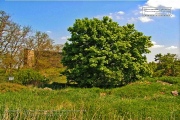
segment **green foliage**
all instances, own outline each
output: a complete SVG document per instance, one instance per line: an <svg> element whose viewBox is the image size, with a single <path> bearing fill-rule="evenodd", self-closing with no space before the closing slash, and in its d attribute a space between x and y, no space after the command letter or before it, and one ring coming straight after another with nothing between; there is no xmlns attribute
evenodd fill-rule
<svg viewBox="0 0 180 120"><path fill-rule="evenodd" d="M149 63L149 65L151 69L153 72L153 76L155 77L170 76L180 76L180 60L178 59L176 54L172 54L168 53L164 55L160 54L155 55L155 61L158 63L153 62Z"/></svg>
<svg viewBox="0 0 180 120"><path fill-rule="evenodd" d="M45 83L49 80L47 79L38 72L34 70L30 69L23 69L25 70L21 70L16 73L15 77L15 81L17 81L17 82L22 84L25 85L31 84L36 85L42 85L40 84Z"/></svg>
<svg viewBox="0 0 180 120"><path fill-rule="evenodd" d="M147 49L152 46L149 36L145 36L142 32L139 32L135 29L133 24L128 24L124 26L119 26L118 22L113 22L111 18L105 17L101 20L95 18L93 19L84 18L86 19L77 19L74 24L73 27L69 27L68 30L71 34L71 38L69 38L65 45L63 49L63 57L62 61L63 65L67 67L66 71L64 73L66 76L68 81L74 80L76 82L81 86L88 87L96 86L99 87L104 87L117 86L129 83L139 79L144 76L149 75L149 69L147 63L146 58L143 54L151 52Z"/></svg>
<svg viewBox="0 0 180 120"><path fill-rule="evenodd" d="M41 70L40 71L40 72L44 77L45 75L47 79L48 78L50 82L56 82L63 83L67 83L66 76L65 76L61 74L60 73L66 69L62 67L63 68L49 68Z"/></svg>

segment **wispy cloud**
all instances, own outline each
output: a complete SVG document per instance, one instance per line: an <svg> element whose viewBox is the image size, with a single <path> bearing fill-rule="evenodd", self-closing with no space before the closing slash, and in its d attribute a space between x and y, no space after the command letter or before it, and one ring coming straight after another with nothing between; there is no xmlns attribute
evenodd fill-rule
<svg viewBox="0 0 180 120"><path fill-rule="evenodd" d="M146 3L147 6L156 7L161 7L159 6L167 7L171 7L174 11L176 9L180 9L180 0L148 0Z"/></svg>
<svg viewBox="0 0 180 120"><path fill-rule="evenodd" d="M154 41L151 42L155 45L157 43Z"/></svg>
<svg viewBox="0 0 180 120"><path fill-rule="evenodd" d="M129 21L134 21L139 20L144 23L149 22L151 22L155 20L151 18L153 17L142 16L143 11L142 8L145 7L171 7L172 10L180 9L180 0L147 0L147 1L143 6L139 5L137 10L132 11L132 12L134 16L134 18L133 16L130 20L129 18ZM174 18L177 17L173 14L171 14L170 18ZM153 10L152 12L148 11L148 14L152 15L154 14Z"/></svg>
<svg viewBox="0 0 180 120"><path fill-rule="evenodd" d="M127 18L128 23L133 23L137 21L139 19L135 17L130 17L132 18Z"/></svg>
<svg viewBox="0 0 180 120"><path fill-rule="evenodd" d="M51 31L46 31L46 33L50 33L49 34L53 32Z"/></svg>
<svg viewBox="0 0 180 120"><path fill-rule="evenodd" d="M121 11L117 11L119 12L110 13L102 15L98 15L94 17L100 19L104 18L103 17L103 16L107 16L113 19L117 20L124 19L123 15L125 15L125 12Z"/></svg>
<svg viewBox="0 0 180 120"><path fill-rule="evenodd" d="M160 48L164 47L164 45L155 45L151 48Z"/></svg>
<svg viewBox="0 0 180 120"><path fill-rule="evenodd" d="M122 11L117 12L118 14L122 15L126 14Z"/></svg>
<svg viewBox="0 0 180 120"><path fill-rule="evenodd" d="M140 21L144 23L155 21L151 18L146 16L142 16L142 6L139 5L137 9L132 11L132 17L130 18L128 18L128 22L133 22ZM144 7L144 6L143 5L143 7Z"/></svg>
<svg viewBox="0 0 180 120"><path fill-rule="evenodd" d="M59 39L64 40L66 40L71 37L69 36L64 36Z"/></svg>
<svg viewBox="0 0 180 120"><path fill-rule="evenodd" d="M144 6L149 7L161 7L161 6L165 7L169 7L173 10L180 9L180 0L148 0L145 4ZM170 17L173 18L176 16L173 14L172 13ZM149 11L148 14L150 14Z"/></svg>
<svg viewBox="0 0 180 120"><path fill-rule="evenodd" d="M173 14L169 17L174 18L176 16Z"/></svg>
<svg viewBox="0 0 180 120"><path fill-rule="evenodd" d="M174 46L171 46L166 48L168 50L174 49L177 49L179 47Z"/></svg>
<svg viewBox="0 0 180 120"><path fill-rule="evenodd" d="M161 48L166 47L164 45L160 45L158 44L154 41L151 42L154 44L151 48Z"/></svg>
<svg viewBox="0 0 180 120"><path fill-rule="evenodd" d="M152 22L154 20L148 17L144 17L142 16L137 18L142 22Z"/></svg>

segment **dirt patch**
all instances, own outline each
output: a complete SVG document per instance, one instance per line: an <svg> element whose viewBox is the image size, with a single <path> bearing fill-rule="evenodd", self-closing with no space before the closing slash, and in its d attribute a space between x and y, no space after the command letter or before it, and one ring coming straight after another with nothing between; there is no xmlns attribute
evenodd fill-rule
<svg viewBox="0 0 180 120"><path fill-rule="evenodd" d="M170 83L157 80L157 83L161 83L163 85L167 85L172 86L172 84L170 84Z"/></svg>

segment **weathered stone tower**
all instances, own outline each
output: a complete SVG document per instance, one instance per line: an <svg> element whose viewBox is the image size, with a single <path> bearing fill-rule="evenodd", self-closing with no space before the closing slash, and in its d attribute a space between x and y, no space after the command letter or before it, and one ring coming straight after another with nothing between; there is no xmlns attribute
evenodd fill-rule
<svg viewBox="0 0 180 120"><path fill-rule="evenodd" d="M25 49L24 52L24 67L31 68L35 68L39 69L44 68L42 69L47 68L53 67L57 68L62 67L62 64L60 63L62 56L61 52L47 51L37 51L29 49Z"/></svg>
<svg viewBox="0 0 180 120"><path fill-rule="evenodd" d="M26 49L24 51L24 66L29 67L30 67L30 68L34 66L35 58L34 50Z"/></svg>

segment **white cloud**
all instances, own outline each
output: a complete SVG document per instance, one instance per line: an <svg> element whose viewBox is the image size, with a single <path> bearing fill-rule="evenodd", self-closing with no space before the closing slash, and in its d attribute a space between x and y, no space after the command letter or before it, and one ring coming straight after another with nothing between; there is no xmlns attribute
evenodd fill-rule
<svg viewBox="0 0 180 120"><path fill-rule="evenodd" d="M138 19L142 22L150 22L154 20L148 17L145 17L141 16L143 17L138 17Z"/></svg>
<svg viewBox="0 0 180 120"><path fill-rule="evenodd" d="M138 15L140 14L141 16L143 12L143 10L144 7L150 7L146 5L140 6L139 4L138 9L139 10L135 10L137 11L133 14Z"/></svg>
<svg viewBox="0 0 180 120"><path fill-rule="evenodd" d="M112 19L113 19L113 16L109 15L107 16Z"/></svg>
<svg viewBox="0 0 180 120"><path fill-rule="evenodd" d="M128 23L133 23L137 21L138 19L139 18L130 17L132 18L128 18Z"/></svg>
<svg viewBox="0 0 180 120"><path fill-rule="evenodd" d="M142 15L143 11L142 9L145 7L168 7L172 9L173 10L180 9L180 0L147 0L147 2L142 6L140 5L138 6L139 12L137 11L134 12L134 15ZM144 20L144 22L148 21L148 22L150 21L148 20L153 21L153 19L143 18L140 17L139 19L143 22ZM154 15L154 12L148 11L148 15ZM172 13L170 17L173 18L176 16L173 14Z"/></svg>
<svg viewBox="0 0 180 120"><path fill-rule="evenodd" d="M98 15L94 17L100 19L104 18L103 17L103 16L107 16L111 18L112 19L118 20L123 19L124 19L123 16L125 13L126 12L120 11L118 12L110 13L102 15Z"/></svg>
<svg viewBox="0 0 180 120"><path fill-rule="evenodd" d="M154 41L151 42L155 45L157 43Z"/></svg>
<svg viewBox="0 0 180 120"><path fill-rule="evenodd" d="M150 22L155 21L153 19L147 16L142 16L143 12L143 7L149 7L146 5L142 6L138 5L138 9L133 11L132 12L134 16L140 16L132 19L132 17L130 21L133 21L131 20L135 21L136 20L140 20L142 22ZM152 12L153 13L149 12L148 12L148 14L155 14Z"/></svg>
<svg viewBox="0 0 180 120"><path fill-rule="evenodd" d="M165 45L160 45L158 44L154 41L151 42L154 44L151 48L163 48L164 46Z"/></svg>
<svg viewBox="0 0 180 120"><path fill-rule="evenodd" d="M102 15L98 15L93 18L101 19L104 17Z"/></svg>
<svg viewBox="0 0 180 120"><path fill-rule="evenodd" d="M173 14L172 13L170 17L173 18L176 16Z"/></svg>
<svg viewBox="0 0 180 120"><path fill-rule="evenodd" d="M118 14L122 15L126 14L122 11L117 12Z"/></svg>
<svg viewBox="0 0 180 120"><path fill-rule="evenodd" d="M46 33L52 33L52 31L46 31Z"/></svg>
<svg viewBox="0 0 180 120"><path fill-rule="evenodd" d="M116 16L116 18L117 20L124 19L124 18L120 16Z"/></svg>
<svg viewBox="0 0 180 120"><path fill-rule="evenodd" d="M62 40L66 40L71 37L69 36L65 36L61 37Z"/></svg>
<svg viewBox="0 0 180 120"><path fill-rule="evenodd" d="M132 12L135 16L141 14L142 14L142 10L133 10Z"/></svg>
<svg viewBox="0 0 180 120"><path fill-rule="evenodd" d="M152 48L161 48L165 46L163 45L156 45L152 46Z"/></svg>
<svg viewBox="0 0 180 120"><path fill-rule="evenodd" d="M176 9L180 9L180 0L148 0L146 4L147 5L153 7L157 7L161 6L166 7L173 7L171 8L175 10Z"/></svg>
<svg viewBox="0 0 180 120"><path fill-rule="evenodd" d="M109 14L104 15L106 14L103 15L98 15L93 18L101 19L105 16L107 16L112 19L113 19L113 17L111 13Z"/></svg>
<svg viewBox="0 0 180 120"><path fill-rule="evenodd" d="M168 50L174 49L177 49L179 47L174 46L171 46L166 48Z"/></svg>
<svg viewBox="0 0 180 120"><path fill-rule="evenodd" d="M128 22L135 22L136 20L140 20L142 22L151 22L155 20L151 17L146 16L142 16L143 12L143 8L146 7L169 7L173 10L180 9L180 0L147 0L147 2L143 5L138 5L138 8L137 9L132 11L133 16L130 18L128 18ZM154 12L148 11L148 15L154 15ZM175 15L171 13L171 14L170 18L174 18L176 17Z"/></svg>

